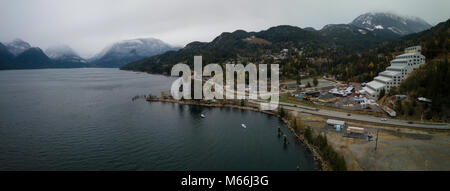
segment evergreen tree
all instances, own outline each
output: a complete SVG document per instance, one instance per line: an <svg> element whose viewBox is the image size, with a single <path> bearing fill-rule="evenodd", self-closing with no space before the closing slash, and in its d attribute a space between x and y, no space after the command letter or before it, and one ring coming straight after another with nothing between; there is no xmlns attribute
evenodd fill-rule
<svg viewBox="0 0 450 191"><path fill-rule="evenodd" d="M301 76L299 71L296 77L296 79L297 85L301 85Z"/></svg>

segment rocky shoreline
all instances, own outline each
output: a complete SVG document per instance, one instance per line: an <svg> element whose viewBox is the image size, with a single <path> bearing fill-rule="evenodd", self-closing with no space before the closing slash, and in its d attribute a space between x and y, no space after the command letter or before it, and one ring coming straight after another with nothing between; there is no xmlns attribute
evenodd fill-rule
<svg viewBox="0 0 450 191"><path fill-rule="evenodd" d="M256 105L251 106L247 105L242 105L218 103L204 103L200 101L196 100L177 100L170 98L156 97L152 96L148 96L144 99L149 102L164 102L180 104L187 105L195 105L205 107L224 107L233 108L252 111L259 112L275 116L282 120L286 124L290 130L299 141L304 145L307 150L311 152L315 161L319 164L319 168L323 171L330 171L331 169L326 161L325 162L319 153L318 149L307 141L303 134L300 134L295 131L292 126L287 119L282 117L275 112L271 111L260 110L258 106Z"/></svg>

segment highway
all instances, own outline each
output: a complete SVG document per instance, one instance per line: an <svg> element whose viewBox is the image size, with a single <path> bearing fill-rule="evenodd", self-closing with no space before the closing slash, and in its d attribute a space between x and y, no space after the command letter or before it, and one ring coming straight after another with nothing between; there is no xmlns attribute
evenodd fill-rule
<svg viewBox="0 0 450 191"><path fill-rule="evenodd" d="M387 118L387 121L382 121L380 117L371 116L371 115L354 114L352 113L349 117L347 112L333 111L324 109L320 109L304 106L295 104L283 103L280 102L279 105L285 109L296 111L309 114L323 116L323 117L354 121L370 123L375 123L380 125L397 126L407 127L414 128L439 129L444 130L450 130L450 123L435 123L425 122L413 121L413 123L407 123L410 121L394 119ZM251 98L248 102L258 104L265 101L259 100L251 100ZM229 88L226 88L226 91L232 91L229 93L235 93L234 90L230 90ZM219 86L218 90L222 90L222 85L218 84L214 84ZM224 93L223 91L220 93Z"/></svg>
<svg viewBox="0 0 450 191"><path fill-rule="evenodd" d="M446 130L450 130L450 124L446 123L437 123L421 122L415 121L411 124L404 120L392 119L388 118L387 121L382 121L380 117L370 116L371 115L353 114L353 113L348 117L348 113L344 112L328 110L324 109L320 109L293 104L285 103L281 103L278 105L285 109L296 111L309 114L322 116L324 117L344 120L348 120L362 122L375 123L380 125L399 126L417 128L437 129ZM259 103L263 101L258 100L249 100L249 102L254 103Z"/></svg>

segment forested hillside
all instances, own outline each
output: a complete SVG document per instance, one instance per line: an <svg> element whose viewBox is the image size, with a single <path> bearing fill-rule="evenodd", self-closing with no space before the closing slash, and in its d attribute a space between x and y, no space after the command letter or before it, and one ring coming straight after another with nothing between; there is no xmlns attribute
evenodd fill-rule
<svg viewBox="0 0 450 191"><path fill-rule="evenodd" d="M418 45L422 45L422 53L428 62L438 57L445 57L445 56L450 48L449 40L450 32L450 20L447 20L425 31L409 35L388 43L379 47L368 51L364 53L357 53L346 56L336 60L336 62L329 65L331 73L336 76L340 80L349 81L366 82L371 80L380 72L385 70L390 64L389 62L397 55L401 54L406 47ZM325 67L323 70L326 71Z"/></svg>
<svg viewBox="0 0 450 191"><path fill-rule="evenodd" d="M128 64L120 69L145 71L151 73L169 73L172 66L180 62L192 65L194 55L203 55L203 63L222 63L231 61L269 63L274 63L273 57L279 54L282 49L289 49L289 54L285 58L289 59L304 60L303 64L306 65L306 61L314 62L320 59L320 64L324 62L329 62L341 56L374 48L399 36L387 35L383 35L351 25L342 24L344 25L331 25L319 31L304 29L293 26L281 26L273 27L263 31L257 32L247 32L242 30L238 30L231 33L227 32L221 34L212 41L208 43L200 42L192 42L179 51L172 51ZM320 72L320 65L314 65L309 65ZM282 70L285 65L283 63L298 64L284 61L281 65Z"/></svg>

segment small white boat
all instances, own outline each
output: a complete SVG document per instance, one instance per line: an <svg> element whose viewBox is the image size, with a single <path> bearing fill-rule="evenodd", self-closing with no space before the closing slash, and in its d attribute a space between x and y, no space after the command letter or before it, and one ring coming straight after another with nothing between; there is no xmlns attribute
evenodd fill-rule
<svg viewBox="0 0 450 191"><path fill-rule="evenodd" d="M242 127L245 128L246 128L246 125L245 124L241 124Z"/></svg>
<svg viewBox="0 0 450 191"><path fill-rule="evenodd" d="M199 115L203 118L207 117L203 114Z"/></svg>

